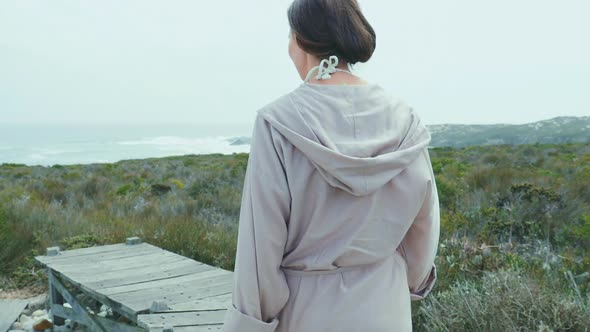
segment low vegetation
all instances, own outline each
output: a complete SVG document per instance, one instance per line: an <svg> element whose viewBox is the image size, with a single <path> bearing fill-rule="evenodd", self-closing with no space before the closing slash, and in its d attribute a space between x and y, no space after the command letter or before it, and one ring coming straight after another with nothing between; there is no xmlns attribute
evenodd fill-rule
<svg viewBox="0 0 590 332"><path fill-rule="evenodd" d="M455 148L435 148L430 151L441 203L441 242L436 262L439 278L430 296L422 301L412 302L415 331L590 331L590 182L590 144L535 144ZM126 237L139 236L143 241L200 261L230 270L234 268L237 228L243 181L248 158L247 154L213 154L121 161L117 163L44 167L7 164L0 165L0 289L26 288L45 290L47 282L44 272L32 257L44 253L46 247L58 245L63 250L104 244L124 242Z"/></svg>

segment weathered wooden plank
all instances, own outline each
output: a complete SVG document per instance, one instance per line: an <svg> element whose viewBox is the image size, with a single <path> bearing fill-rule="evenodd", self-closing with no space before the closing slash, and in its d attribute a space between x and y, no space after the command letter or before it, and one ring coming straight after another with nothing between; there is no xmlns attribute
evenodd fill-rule
<svg viewBox="0 0 590 332"><path fill-rule="evenodd" d="M168 252L162 252L158 253L151 253L139 256L123 257L115 259L111 259L106 261L93 262L89 262L81 264L52 264L50 265L52 269L61 271L64 273L79 275L84 275L108 272L161 264L166 262L186 260L190 260L188 258Z"/></svg>
<svg viewBox="0 0 590 332"><path fill-rule="evenodd" d="M215 324L213 325L191 326L176 327L174 328L174 332L206 332L223 331L223 325L221 324ZM152 329L154 330L150 330L150 332L154 331L161 332L163 328L160 327L156 328Z"/></svg>
<svg viewBox="0 0 590 332"><path fill-rule="evenodd" d="M113 300L123 303L134 310L139 311L143 308L150 305L152 301L157 299L166 301L171 307L176 303L184 303L212 296L230 293L233 289L233 280L224 276L214 282L203 284L200 281L199 284L191 284L179 285L176 287L162 287L157 289L126 293L112 295Z"/></svg>
<svg viewBox="0 0 590 332"><path fill-rule="evenodd" d="M176 311L199 310L216 310L227 309L232 303L232 292L224 294L204 298L189 302L169 304L169 311Z"/></svg>
<svg viewBox="0 0 590 332"><path fill-rule="evenodd" d="M192 298L187 300L183 300L182 298L172 298L170 303L170 307L174 307L176 305L181 306L188 305L188 303L194 302L198 300L201 300L223 295L228 295L232 294L233 290L233 283L229 283L227 284L218 285L207 288L200 290L198 294ZM129 305L134 305L133 303L129 303Z"/></svg>
<svg viewBox="0 0 590 332"><path fill-rule="evenodd" d="M95 254L70 257L65 257L53 258L54 256L49 256L52 260L46 260L46 264L51 267L58 264L63 265L87 265L93 263L128 257L157 253L162 253L166 252L165 250L146 247L134 248L137 246L130 246L130 248L125 250L121 250Z"/></svg>
<svg viewBox="0 0 590 332"><path fill-rule="evenodd" d="M177 285L192 282L196 283L208 278L222 276L227 274L231 274L231 272L220 269L212 269L212 270L181 276L157 280L152 280L131 285L118 286L98 289L96 291L108 296L121 293L138 291L148 289L154 289L160 287L172 285Z"/></svg>
<svg viewBox="0 0 590 332"><path fill-rule="evenodd" d="M162 248L151 245L147 243L143 243L135 245L127 245L124 243L113 244L100 246L94 246L85 248L75 249L60 251L58 255L54 256L47 256L45 255L35 256L36 260L38 258L41 260L49 262L55 260L63 258L71 258L77 256L81 256L97 254L115 251L119 251L123 250L153 247L160 249Z"/></svg>
<svg viewBox="0 0 590 332"><path fill-rule="evenodd" d="M204 289L222 284L226 284L233 280L233 277L230 273L225 275L215 276L207 278L201 279L198 283L194 282L188 282L142 290L120 293L111 295L110 297L118 301L126 303L144 299L160 299L169 300L175 295L194 296Z"/></svg>
<svg viewBox="0 0 590 332"><path fill-rule="evenodd" d="M124 285L128 285L143 282L163 279L207 271L215 268L205 264L189 261L180 261L167 264L162 264L159 266L152 266L129 270L122 270L111 273L92 276L85 276L77 277L76 280L90 288L97 289Z"/></svg>
<svg viewBox="0 0 590 332"><path fill-rule="evenodd" d="M60 266L55 266L55 269L68 274L75 278L88 278L90 275L95 277L90 279L96 280L96 276L100 275L104 276L107 273L112 274L128 270L145 269L149 271L150 267L167 266L174 263L178 265L184 263L190 262L194 265L199 264L186 258L180 257L151 256L153 260L143 258L133 259L134 258L126 259L116 264L110 264L102 265L90 268L83 268L79 271L74 268L69 267L65 269ZM159 270L154 269L150 272L155 272Z"/></svg>
<svg viewBox="0 0 590 332"><path fill-rule="evenodd" d="M4 332L9 330L13 323L18 319L20 315L27 305L29 301L22 299L0 299L0 331Z"/></svg>
<svg viewBox="0 0 590 332"><path fill-rule="evenodd" d="M156 327L162 328L168 325L175 326L174 330L176 331L176 327L205 325L222 324L224 320L225 310L207 310L203 311L193 311L169 313L145 314L138 315L138 326L139 326L149 329L158 328Z"/></svg>
<svg viewBox="0 0 590 332"><path fill-rule="evenodd" d="M89 256L80 256L74 257L70 259L69 258L49 263L50 266L60 265L64 266L83 265L91 265L94 263L108 262L110 260L116 260L124 258L153 254L158 253L163 254L167 252L163 250L156 250L149 248L144 248L142 249L137 249L111 252Z"/></svg>

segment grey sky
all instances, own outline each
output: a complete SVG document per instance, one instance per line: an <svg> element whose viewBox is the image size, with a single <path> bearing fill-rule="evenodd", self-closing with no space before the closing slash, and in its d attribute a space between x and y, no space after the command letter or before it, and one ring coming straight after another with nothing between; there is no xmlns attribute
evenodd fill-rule
<svg viewBox="0 0 590 332"><path fill-rule="evenodd" d="M138 0L64 1L1 0L0 5L0 122L5 123L155 123L168 122L199 123L251 123L258 108L296 87L301 82L287 54L288 28L286 13L290 0L166 1ZM515 0L477 1L470 0L432 1L417 0L407 1L360 0L361 7L377 32L377 50L369 63L358 66L360 75L381 85L413 106L428 124L451 123L525 123L563 115L590 115L590 45L587 41L590 30L590 2L583 0Z"/></svg>

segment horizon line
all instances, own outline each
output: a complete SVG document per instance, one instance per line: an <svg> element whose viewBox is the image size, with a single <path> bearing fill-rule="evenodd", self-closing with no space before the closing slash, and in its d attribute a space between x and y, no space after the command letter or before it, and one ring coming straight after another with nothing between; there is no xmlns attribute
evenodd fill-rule
<svg viewBox="0 0 590 332"><path fill-rule="evenodd" d="M5 125L24 125L35 126L39 125L54 126L118 126L156 126L160 125L173 126L205 126L209 125L218 126L236 126L253 125L255 122L176 122L178 121L170 122L48 122L4 122L0 121L0 126ZM566 115L561 115L534 121L515 123L498 122L490 123L440 123L426 124L426 126L453 125L520 125L529 124L563 118L572 118L581 119L590 118L590 116Z"/></svg>

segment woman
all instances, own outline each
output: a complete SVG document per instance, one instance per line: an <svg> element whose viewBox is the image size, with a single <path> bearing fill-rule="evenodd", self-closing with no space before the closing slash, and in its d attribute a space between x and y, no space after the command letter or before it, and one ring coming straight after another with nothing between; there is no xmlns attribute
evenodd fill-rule
<svg viewBox="0 0 590 332"><path fill-rule="evenodd" d="M403 102L389 97L378 85L367 82L347 71L347 65L368 61L376 47L375 33L361 12L356 0L295 0L287 11L291 30L289 54L303 81L298 88L269 104L257 112L242 195L232 305L226 312L224 330L245 332L392 331L412 331L410 301L423 299L431 290L437 278L434 261L439 241L439 203L428 148L431 136L414 110Z"/></svg>

